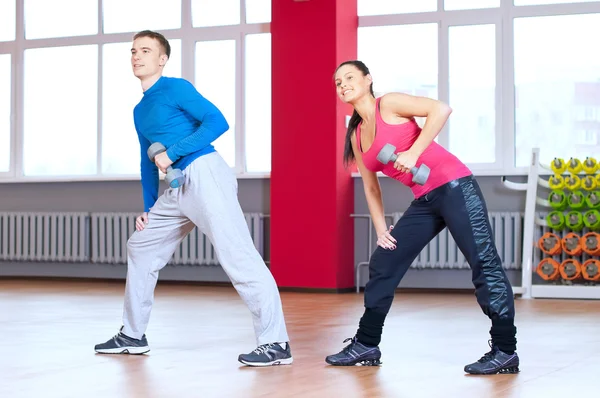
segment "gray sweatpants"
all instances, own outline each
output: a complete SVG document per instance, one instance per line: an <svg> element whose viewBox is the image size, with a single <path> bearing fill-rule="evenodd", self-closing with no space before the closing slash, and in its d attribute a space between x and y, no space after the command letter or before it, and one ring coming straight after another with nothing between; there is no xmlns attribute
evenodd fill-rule
<svg viewBox="0 0 600 398"><path fill-rule="evenodd" d="M123 318L124 325L123 334L140 339L147 329L154 298L154 292L160 270L167 264L181 240L196 226L209 238L215 249L219 262L252 314L257 345L275 342L288 342L288 337L279 292L274 279L254 245L237 197L237 181L231 169L219 154L215 152L198 158L184 169L185 184L178 189L167 188L150 210L148 223L142 231L135 231L128 241L128 265Z"/></svg>

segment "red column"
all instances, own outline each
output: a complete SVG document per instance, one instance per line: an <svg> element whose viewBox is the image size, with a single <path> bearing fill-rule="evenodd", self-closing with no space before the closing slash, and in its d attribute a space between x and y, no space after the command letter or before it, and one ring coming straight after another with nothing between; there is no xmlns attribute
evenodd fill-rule
<svg viewBox="0 0 600 398"><path fill-rule="evenodd" d="M358 21L356 0L273 0L271 29L272 39L272 147L270 244L271 270L280 287L332 289L339 291L351 289L354 285L354 222L350 216L354 206L354 190L350 170L344 169L342 157L345 133L345 116L351 114L350 107L340 102L337 97L333 80L335 69L342 61L356 58Z"/></svg>

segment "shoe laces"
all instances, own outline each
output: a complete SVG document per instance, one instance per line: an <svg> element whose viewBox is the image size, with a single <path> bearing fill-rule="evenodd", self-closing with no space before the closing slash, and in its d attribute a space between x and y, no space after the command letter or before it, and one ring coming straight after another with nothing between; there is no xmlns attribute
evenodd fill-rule
<svg viewBox="0 0 600 398"><path fill-rule="evenodd" d="M354 346L357 343L357 339L354 337L350 337L352 338L347 338L342 342L345 343L346 343L350 341L350 344L349 344L343 348L342 352L344 353L348 353Z"/></svg>
<svg viewBox="0 0 600 398"><path fill-rule="evenodd" d="M478 362L483 363L492 360L497 351L496 347L494 347L491 339L489 340L488 341L488 345L490 346L491 350L483 355L478 361Z"/></svg>
<svg viewBox="0 0 600 398"><path fill-rule="evenodd" d="M269 343L258 346L253 352L255 353L258 354L266 353L272 346L273 348L273 343Z"/></svg>

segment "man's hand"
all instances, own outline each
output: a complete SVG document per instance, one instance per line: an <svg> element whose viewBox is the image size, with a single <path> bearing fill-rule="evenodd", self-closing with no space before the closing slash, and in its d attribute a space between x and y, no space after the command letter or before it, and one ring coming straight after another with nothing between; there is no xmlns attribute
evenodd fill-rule
<svg viewBox="0 0 600 398"><path fill-rule="evenodd" d="M174 162L170 159L165 151L155 156L154 161L159 170L165 174L167 173L167 167L171 166Z"/></svg>
<svg viewBox="0 0 600 398"><path fill-rule="evenodd" d="M148 214L149 213L145 212L136 218L136 230L139 231L140 231L144 229L146 224L148 224Z"/></svg>

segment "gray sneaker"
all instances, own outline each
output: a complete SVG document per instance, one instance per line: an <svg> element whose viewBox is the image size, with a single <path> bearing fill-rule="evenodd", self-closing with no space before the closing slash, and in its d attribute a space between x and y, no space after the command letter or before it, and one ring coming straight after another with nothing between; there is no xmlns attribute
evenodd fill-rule
<svg viewBox="0 0 600 398"><path fill-rule="evenodd" d="M496 346L493 346L490 339L489 344L492 349L476 362L465 366L464 370L466 373L480 375L507 374L512 374L519 373L519 358L516 352L511 355L499 350Z"/></svg>
<svg viewBox="0 0 600 398"><path fill-rule="evenodd" d="M292 364L293 360L289 343L273 343L260 345L253 351L247 354L240 354L237 361L249 366L262 366L287 365ZM285 348L281 345L284 344Z"/></svg>
<svg viewBox="0 0 600 398"><path fill-rule="evenodd" d="M118 334L114 336L106 342L95 346L95 352L103 354L143 354L150 351L147 340L144 334L141 339L135 339L122 333L122 327Z"/></svg>

